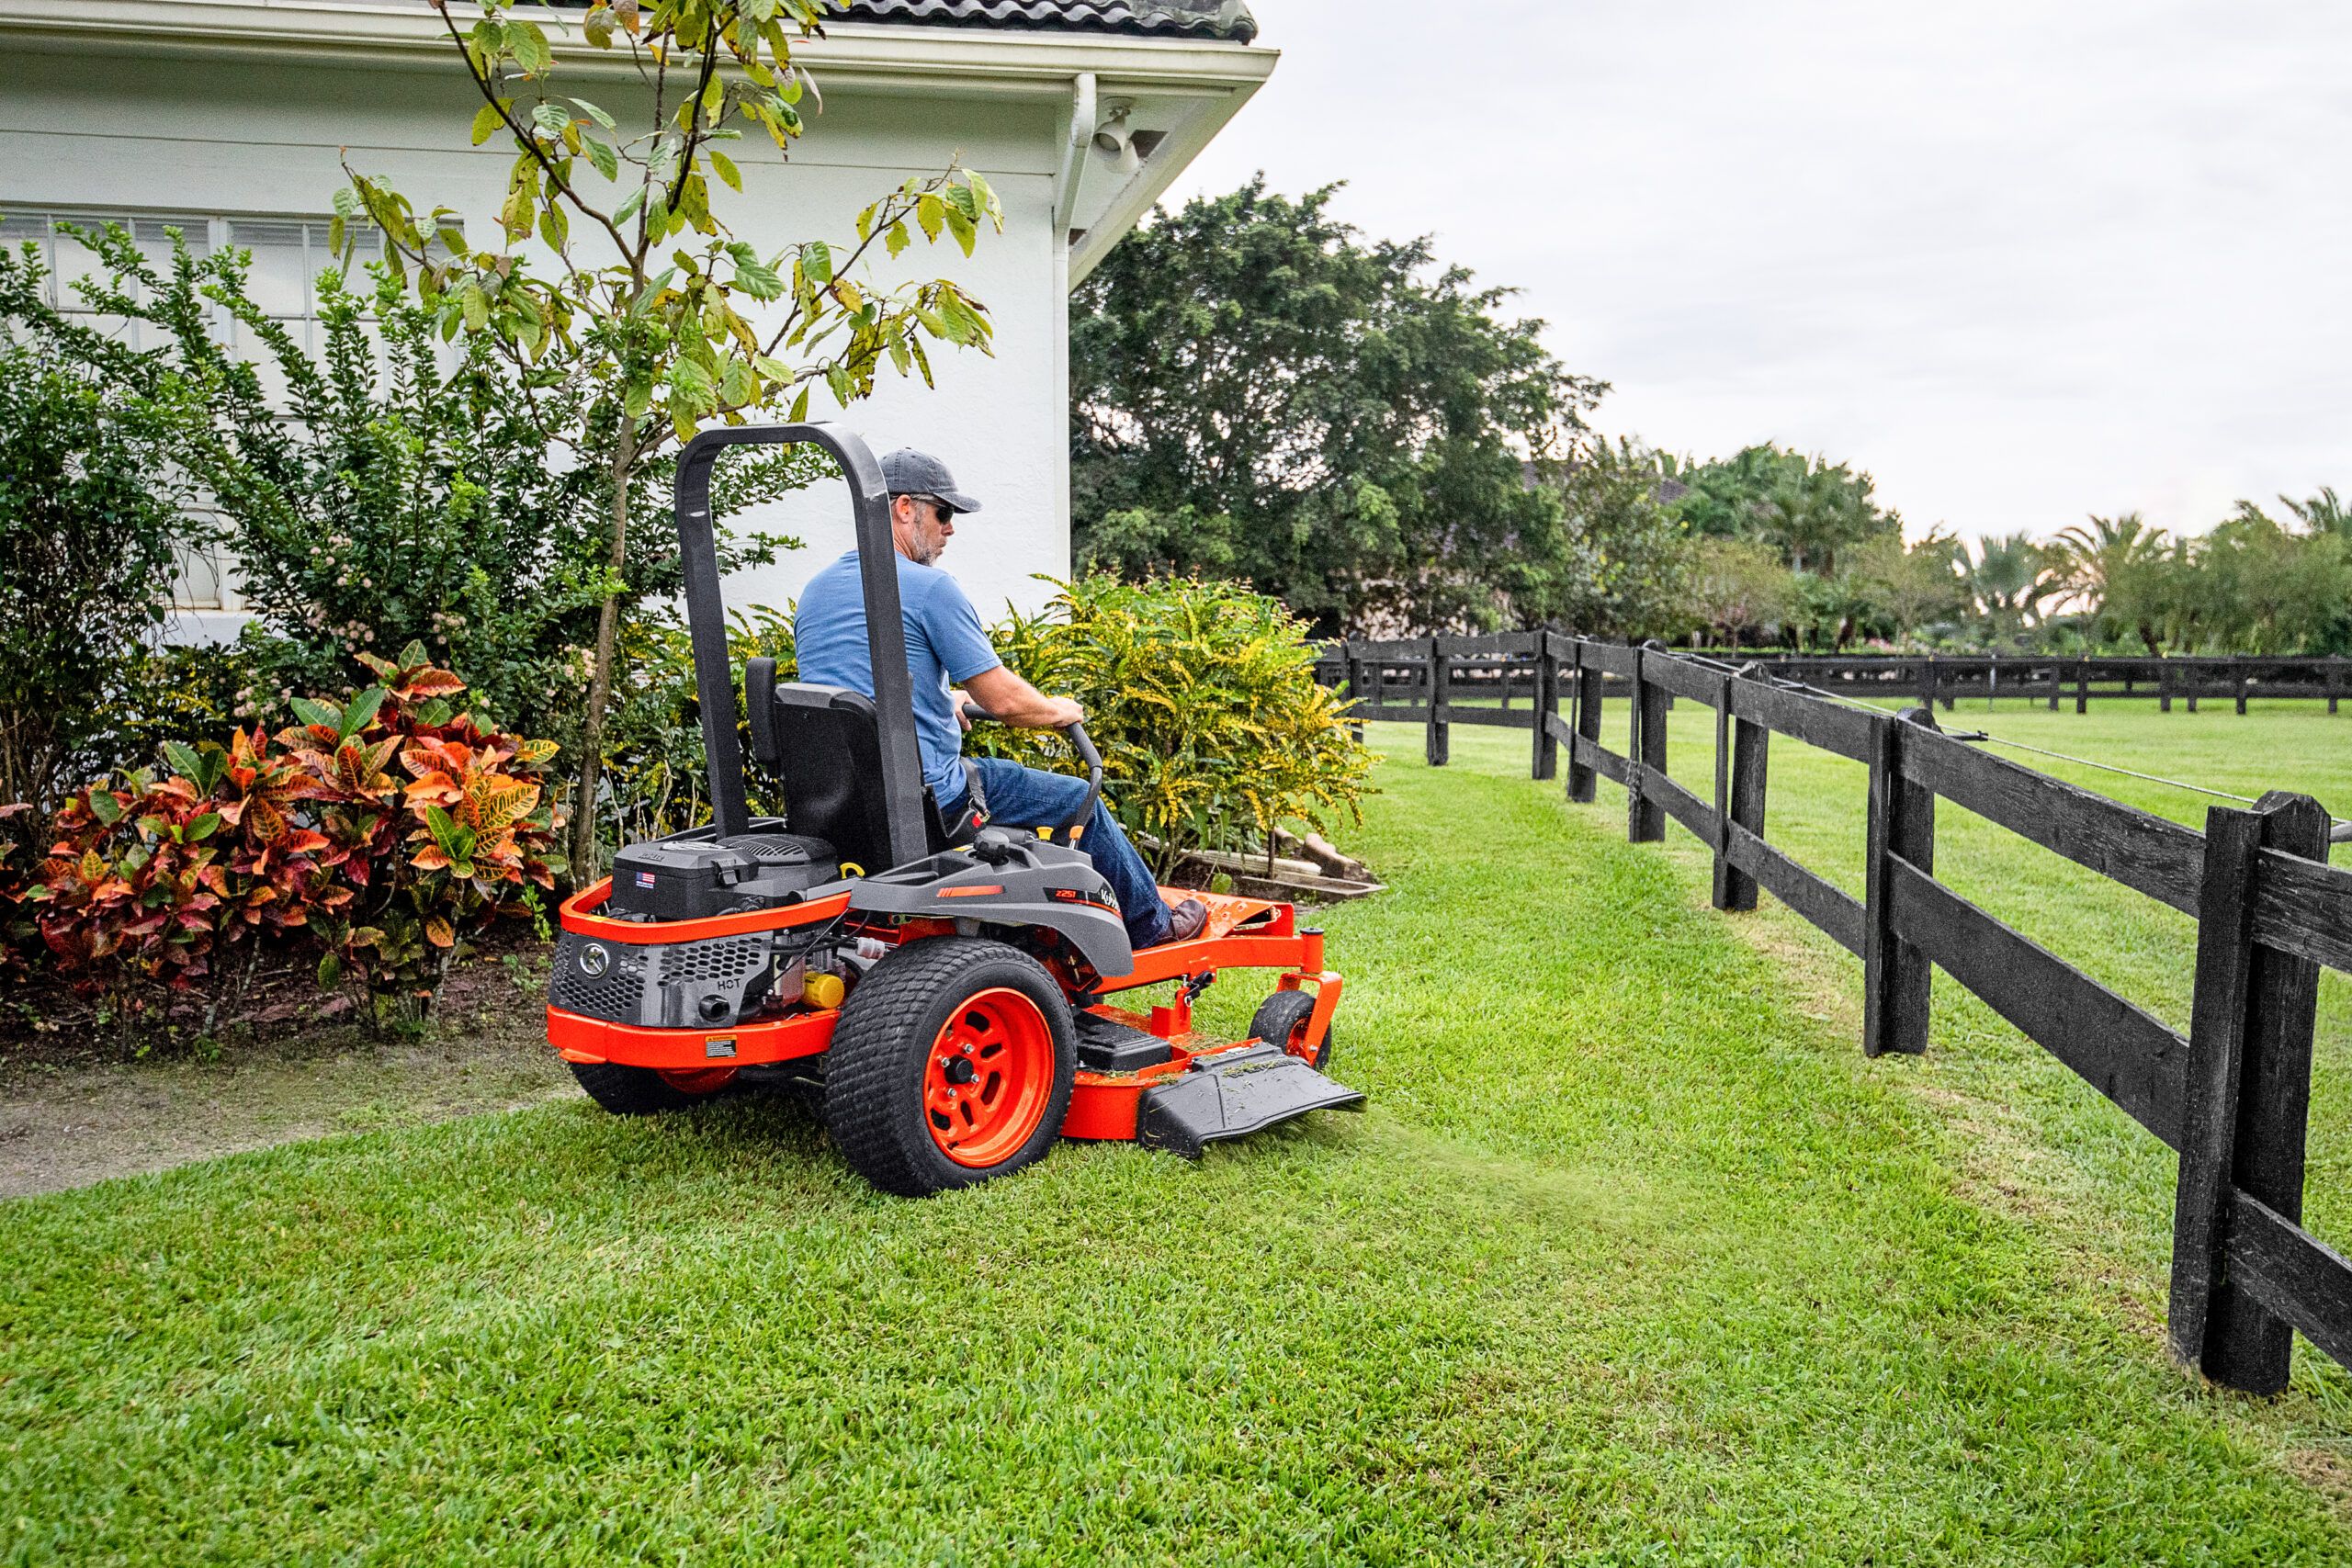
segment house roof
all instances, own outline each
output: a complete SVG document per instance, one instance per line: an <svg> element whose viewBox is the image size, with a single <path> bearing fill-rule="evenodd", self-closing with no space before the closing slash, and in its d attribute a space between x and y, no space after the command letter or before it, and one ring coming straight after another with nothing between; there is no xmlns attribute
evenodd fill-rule
<svg viewBox="0 0 2352 1568"><path fill-rule="evenodd" d="M1244 0L846 0L841 17L845 20L1046 30L1102 32L1223 40L1247 44L1255 39L1258 25Z"/></svg>

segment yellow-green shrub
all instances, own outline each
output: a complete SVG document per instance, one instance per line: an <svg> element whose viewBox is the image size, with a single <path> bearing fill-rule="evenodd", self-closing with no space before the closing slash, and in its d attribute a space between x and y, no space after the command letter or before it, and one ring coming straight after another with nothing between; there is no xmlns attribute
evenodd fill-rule
<svg viewBox="0 0 2352 1568"><path fill-rule="evenodd" d="M1162 870L1188 849L1255 849L1276 823L1297 820L1329 832L1342 818L1355 821L1371 760L1345 726L1342 700L1317 682L1306 626L1277 601L1234 583L1175 579L1136 583L1097 574L1066 583L1046 613L1013 616L990 633L1000 653L1015 671L1049 694L1074 695L1088 709L1088 729L1104 758L1106 795L1123 825L1158 839ZM1058 737L982 725L967 748L1060 771L1072 765Z"/></svg>

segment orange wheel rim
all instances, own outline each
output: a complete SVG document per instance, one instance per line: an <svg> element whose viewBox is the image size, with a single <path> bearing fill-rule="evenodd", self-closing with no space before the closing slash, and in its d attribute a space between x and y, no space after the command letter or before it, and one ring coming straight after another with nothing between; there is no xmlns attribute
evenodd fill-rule
<svg viewBox="0 0 2352 1568"><path fill-rule="evenodd" d="M942 1028L928 1053L923 1087L924 1121L936 1145L946 1157L962 1166L983 1168L1003 1162L1025 1145L1043 1120L1054 1089L1056 1055L1051 1026L1035 1002L1019 990L1001 987L981 991L965 1000Z"/></svg>
<svg viewBox="0 0 2352 1568"><path fill-rule="evenodd" d="M700 1069L658 1069L658 1075L666 1085L682 1093L702 1095L713 1093L725 1087L736 1077L738 1069L729 1066Z"/></svg>

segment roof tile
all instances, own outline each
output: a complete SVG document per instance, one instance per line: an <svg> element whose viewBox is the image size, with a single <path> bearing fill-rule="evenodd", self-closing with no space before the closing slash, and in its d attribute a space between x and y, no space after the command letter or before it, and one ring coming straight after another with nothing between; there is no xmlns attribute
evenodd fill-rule
<svg viewBox="0 0 2352 1568"><path fill-rule="evenodd" d="M1205 38L1248 43L1255 38L1258 26L1244 0L845 0L842 19L972 27L1114 32L1155 36Z"/></svg>

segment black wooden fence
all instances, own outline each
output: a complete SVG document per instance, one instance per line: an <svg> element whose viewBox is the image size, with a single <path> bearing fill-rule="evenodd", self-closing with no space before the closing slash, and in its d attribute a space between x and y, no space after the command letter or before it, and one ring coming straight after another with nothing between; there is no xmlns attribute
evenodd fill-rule
<svg viewBox="0 0 2352 1568"><path fill-rule="evenodd" d="M2251 700L2323 700L2333 716L2352 694L2352 658L2029 656L1997 655L1741 656L1715 653L1697 657L1716 661L1751 662L1766 674L1871 701L1911 701L1951 710L1962 700L2026 699L2056 711L2064 704L2084 714L2093 702L2152 702L2167 714L2177 701L2194 714L2201 702L2228 702L2242 715ZM1518 667L1517 679L1505 679L1490 665L1455 671L1453 686L1461 694L1502 695L1512 701L1532 694L1532 670ZM1425 668L1428 638L1408 642L1335 644L1327 649L1327 664L1336 667L1347 659L1345 649L1404 653L1416 672ZM1448 639L1492 653L1500 638ZM1612 676L1611 694L1623 694Z"/></svg>
<svg viewBox="0 0 2352 1568"><path fill-rule="evenodd" d="M1356 718L1422 723L1428 762L1444 764L1453 724L1529 730L1532 776L1552 779L1565 748L1568 798L1591 802L1603 777L1627 791L1629 839L1657 841L1670 818L1713 851L1714 908L1750 911L1765 889L1863 961L1865 1054L1924 1052L1928 1036L1931 967L1940 968L2179 1153L2168 1328L2174 1352L2218 1383L2263 1393L2286 1386L2294 1329L2337 1361L2352 1366L2352 1263L2301 1227L2319 969L2352 970L2352 872L2329 866L2330 816L2311 797L2273 793L2250 808L2213 807L2202 834L1980 750L1937 729L1932 709L1871 710L1795 689L1758 664L1736 670L1655 647L1630 648L1548 633L1332 645L1322 670L1354 698ZM1939 798L2198 920L2191 1023L2186 1037L1954 892L1933 875ZM1774 734L1863 763L1869 770L1865 896L1858 901L1774 847L1766 838L1770 744ZM1715 750L1712 800L1683 787L1665 769L1668 713L1676 698L1711 713ZM1622 756L1600 741L1604 703L1621 694L1632 705L1631 744ZM1457 698L1465 684L1514 704L1473 706Z"/></svg>

